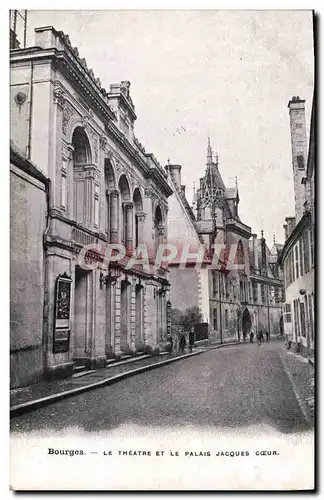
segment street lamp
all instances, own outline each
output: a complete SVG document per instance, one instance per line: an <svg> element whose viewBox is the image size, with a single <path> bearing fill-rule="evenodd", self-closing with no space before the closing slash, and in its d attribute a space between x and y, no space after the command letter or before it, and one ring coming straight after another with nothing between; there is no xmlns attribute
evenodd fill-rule
<svg viewBox="0 0 324 500"><path fill-rule="evenodd" d="M100 289L102 289L103 285L106 285L111 284L114 286L120 277L122 273L121 269L118 267L109 267L107 275L104 275L101 271L100 274L99 281L100 285Z"/></svg>

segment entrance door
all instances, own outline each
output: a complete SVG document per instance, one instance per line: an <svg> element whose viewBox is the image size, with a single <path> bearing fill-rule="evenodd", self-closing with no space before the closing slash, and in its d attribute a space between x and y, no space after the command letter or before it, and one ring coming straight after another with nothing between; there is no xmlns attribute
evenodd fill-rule
<svg viewBox="0 0 324 500"><path fill-rule="evenodd" d="M129 290L130 282L124 279L121 283L121 295L120 299L121 303L121 313L120 319L121 323L120 342L121 348L125 348L128 343L129 317Z"/></svg>
<svg viewBox="0 0 324 500"><path fill-rule="evenodd" d="M243 335L244 337L248 335L251 331L251 328L252 322L250 314L247 308L244 311L242 319L242 327Z"/></svg>
<svg viewBox="0 0 324 500"><path fill-rule="evenodd" d="M143 293L143 289L142 285L137 284L135 290L135 333L136 343L139 343L142 339L143 317L143 299L142 301Z"/></svg>
<svg viewBox="0 0 324 500"><path fill-rule="evenodd" d="M73 354L74 358L84 358L86 354L86 344L87 322L87 272L76 265L75 272L75 281L74 304L73 338Z"/></svg>
<svg viewBox="0 0 324 500"><path fill-rule="evenodd" d="M280 335L283 336L284 334L284 327L283 316L280 317L279 325L280 331Z"/></svg>

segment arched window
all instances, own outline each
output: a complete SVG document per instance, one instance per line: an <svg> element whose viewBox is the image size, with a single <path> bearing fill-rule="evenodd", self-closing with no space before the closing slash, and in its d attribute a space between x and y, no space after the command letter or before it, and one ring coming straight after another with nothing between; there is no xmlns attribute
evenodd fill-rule
<svg viewBox="0 0 324 500"><path fill-rule="evenodd" d="M154 221L154 226L155 232L154 230L155 242L155 251L156 251L160 243L163 243L164 239L164 231L163 220L162 211L159 205L156 207Z"/></svg>
<svg viewBox="0 0 324 500"><path fill-rule="evenodd" d="M129 184L125 175L121 175L118 186L120 194L121 202L121 208L120 212L121 216L121 241L127 249L132 249L133 241L133 205L131 201Z"/></svg>
<svg viewBox="0 0 324 500"><path fill-rule="evenodd" d="M91 163L91 150L88 138L83 128L81 127L76 127L73 134L72 140L72 144L74 148L73 155L73 161L74 165L86 165Z"/></svg>
<svg viewBox="0 0 324 500"><path fill-rule="evenodd" d="M245 270L245 259L244 248L241 240L240 239L237 245L237 252L236 256L237 264L240 266L239 271L244 272Z"/></svg>
<svg viewBox="0 0 324 500"><path fill-rule="evenodd" d="M91 221L92 204L96 202L96 195L94 200L89 198L89 191L87 187L87 183L86 172L83 166L91 164L91 150L89 141L87 135L82 127L76 127L72 136L73 156L73 214L74 218L78 223L89 226L94 221ZM97 196L97 201L99 204L99 199Z"/></svg>
<svg viewBox="0 0 324 500"><path fill-rule="evenodd" d="M133 201L135 214L135 247L137 247L139 243L142 243L142 236L140 229L140 215L142 214L143 210L143 206L142 197L139 189L137 187L134 191L133 197Z"/></svg>
<svg viewBox="0 0 324 500"><path fill-rule="evenodd" d="M118 230L118 195L116 191L115 177L111 162L107 159L105 159L104 175L105 185L105 231L110 242L116 242L112 234Z"/></svg>

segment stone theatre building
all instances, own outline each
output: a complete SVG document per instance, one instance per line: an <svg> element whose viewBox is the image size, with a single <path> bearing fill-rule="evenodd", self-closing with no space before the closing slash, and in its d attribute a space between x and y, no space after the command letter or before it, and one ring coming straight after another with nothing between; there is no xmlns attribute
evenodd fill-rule
<svg viewBox="0 0 324 500"><path fill-rule="evenodd" d="M35 29L35 46L20 49L15 43L10 50L10 91L12 152L11 157L11 226L18 229L11 236L11 279L13 288L11 306L11 382L13 387L27 385L42 378L70 376L77 367L96 368L105 367L107 358L132 351L164 346L166 339L169 290L168 272L165 268L127 267L129 253L140 244L146 244L152 257L158 244L167 240L167 201L172 192L165 171L152 154L147 153L134 135L135 109L130 94L130 83L126 81L113 85L106 91L66 35L49 26ZM113 265L102 258L108 243L121 244L127 248L127 256ZM27 302L21 300L25 284L29 295ZM84 248L90 249L85 256Z"/></svg>

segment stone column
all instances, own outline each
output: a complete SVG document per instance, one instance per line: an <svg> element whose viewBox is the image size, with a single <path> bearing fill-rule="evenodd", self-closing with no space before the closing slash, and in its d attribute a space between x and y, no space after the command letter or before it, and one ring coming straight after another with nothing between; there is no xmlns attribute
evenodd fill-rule
<svg viewBox="0 0 324 500"><path fill-rule="evenodd" d="M138 244L144 243L144 230L145 220L146 214L143 212L137 212L136 215L137 219L138 231Z"/></svg>
<svg viewBox="0 0 324 500"><path fill-rule="evenodd" d="M118 243L118 214L119 196L119 192L116 190L114 190L109 192L110 208L110 242L113 243Z"/></svg>
<svg viewBox="0 0 324 500"><path fill-rule="evenodd" d="M125 244L126 248L131 250L133 247L133 203L129 202L125 203L124 202L125 218L126 233L125 236Z"/></svg>

